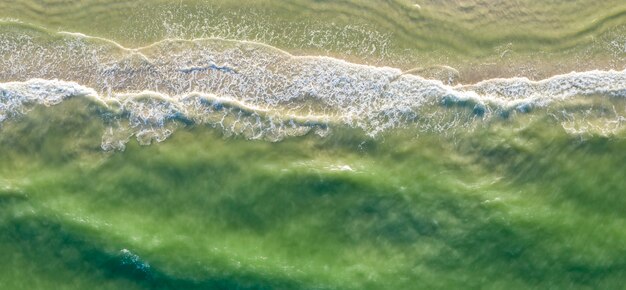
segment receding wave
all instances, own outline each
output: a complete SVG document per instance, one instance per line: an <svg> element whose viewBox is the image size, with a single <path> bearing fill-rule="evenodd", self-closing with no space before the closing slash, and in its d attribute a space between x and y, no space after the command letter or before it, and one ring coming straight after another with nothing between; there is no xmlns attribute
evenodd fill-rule
<svg viewBox="0 0 626 290"><path fill-rule="evenodd" d="M394 68L362 65L328 57L294 56L284 51L259 43L211 38L190 40L167 39L142 48L128 48L107 39L66 32L52 33L34 26L12 25L5 28L0 37L0 90L0 121L23 114L33 105L55 105L70 97L88 97L116 115L103 139L103 149L122 149L129 138L135 136L143 144L166 139L180 123L207 124L223 130L227 134L243 135L247 138L275 141L291 136L299 136L312 131L323 136L334 126L347 126L361 129L371 137L395 128L414 128L421 131L439 132L471 129L482 124L509 118L516 114L538 113L553 116L567 126L577 122L591 123L602 131L621 129L624 122L626 90L626 71L600 71L574 72L537 81L525 78L491 79L474 84L453 86ZM571 132L586 131L579 127Z"/></svg>

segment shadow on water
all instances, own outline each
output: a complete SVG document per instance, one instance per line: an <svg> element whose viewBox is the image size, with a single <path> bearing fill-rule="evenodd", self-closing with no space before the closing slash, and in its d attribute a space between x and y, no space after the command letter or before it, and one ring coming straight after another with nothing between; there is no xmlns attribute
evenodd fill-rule
<svg viewBox="0 0 626 290"><path fill-rule="evenodd" d="M594 236L595 227L581 226L577 234L602 247L596 257L580 244L559 245L571 235L567 230L567 217L580 222L587 214L623 220L624 199L618 194L625 191L621 166L624 162L624 140L596 137L580 142L542 123L513 134L486 130L455 143L431 136L401 140L407 136L386 136L384 141L340 133L324 139L310 135L275 143L228 138L204 127L183 127L165 142L142 147L132 140L124 152L104 153L98 149L103 123L85 103L71 101L46 110L36 110L17 122L2 126L0 139L2 177L29 180L23 187L29 198L0 196L0 207L15 208L18 203L31 203L40 210L30 216L4 215L1 222L2 241L36 265L44 259L98 280L120 280L139 289L297 289L323 287L338 289L420 288L398 277L421 277L424 285L440 288L587 288L600 285L605 289L617 289L626 272L626 249L613 243L603 244L603 240L619 238L620 232L608 237ZM190 276L175 270L179 264L194 268L194 262L172 256L211 255L196 248L181 248L169 253L151 251L146 245L127 246L125 238L116 239L95 226L81 226L59 214L68 211L116 223L118 214L128 217L119 225L134 224L149 236L154 229L141 228L143 223L152 223L161 231L189 237L197 243L219 241L230 234L259 244L260 252L288 256L289 262L312 273L296 276L278 264L258 270L239 270L227 265L208 265L205 258L199 266L222 270L211 271L203 268ZM347 267L356 264L388 269L374 282L345 273L327 286L319 286L314 276L327 266L333 272L348 273ZM493 190L505 196L527 199L529 205L487 204L484 197ZM552 208L555 219L518 216L515 210L539 210L543 205ZM503 179L493 185L465 186L458 182L502 175ZM354 165L354 170L334 170L332 166L344 163ZM581 213L559 207L562 203L573 204ZM161 237L172 245L177 245L176 236ZM348 256L355 249L362 249L364 254ZM596 229L608 232L609 226L598 225ZM88 208L72 208L74 202Z"/></svg>
<svg viewBox="0 0 626 290"><path fill-rule="evenodd" d="M163 271L157 266L153 266L144 261L136 255L125 249L121 250L114 248L113 244L103 243L108 239L100 236L97 232L74 225L69 221L58 219L53 216L38 215L34 216L3 219L0 225L3 235L0 243L10 243L17 248L20 256L33 262L39 264L40 271L49 271L53 273L62 269L74 272L74 279L87 279L115 284L130 286L137 289L295 289L300 288L296 282L274 278L263 277L262 273L241 273L227 272L208 274L200 279L196 279L182 275L173 275ZM72 283L71 279L65 283Z"/></svg>

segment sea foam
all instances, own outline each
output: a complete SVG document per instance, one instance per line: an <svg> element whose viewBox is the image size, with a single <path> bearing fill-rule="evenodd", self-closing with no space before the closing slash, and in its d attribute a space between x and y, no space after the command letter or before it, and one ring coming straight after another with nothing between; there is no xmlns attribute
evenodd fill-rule
<svg viewBox="0 0 626 290"><path fill-rule="evenodd" d="M356 64L328 57L296 56L263 44L219 39L199 39L191 40L167 39L142 48L126 48L119 44L105 39L72 33L58 33L52 36L42 31L28 33L28 40L24 42L24 33L7 33L0 37L0 64L5 69L0 73L0 80L15 80L0 84L0 121L23 113L33 105L54 105L70 97L90 97L121 117L115 125L111 127L103 140L103 149L123 149L123 141L134 135L143 144L164 140L175 130L176 124L204 124L219 128L227 134L243 135L247 138L277 141L290 136L299 136L312 131L324 136L335 125L359 128L372 137L394 128L416 127L421 130L442 131L453 129L467 130L479 122L485 122L515 113L528 113L535 109L550 109L553 104L562 104L579 97L602 97L608 102L626 97L626 71L600 71L574 72L537 81L524 78L492 79L473 84L452 86L393 68ZM621 117L624 110L618 103L614 118Z"/></svg>

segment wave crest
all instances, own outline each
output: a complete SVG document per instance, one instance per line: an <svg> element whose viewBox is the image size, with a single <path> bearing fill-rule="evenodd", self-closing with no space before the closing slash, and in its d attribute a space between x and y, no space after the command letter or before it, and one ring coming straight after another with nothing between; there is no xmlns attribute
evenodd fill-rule
<svg viewBox="0 0 626 290"><path fill-rule="evenodd" d="M327 57L295 56L263 44L217 39L165 40L143 48L126 48L109 40L70 33L49 33L31 29L4 33L0 37L0 66L7 69L0 72L0 80L14 80L0 84L0 121L23 112L31 104L54 105L69 97L78 96L93 98L119 115L117 123L103 139L104 149L122 149L124 141L134 134L142 144L165 140L175 129L175 123L207 124L221 129L227 134L243 135L247 138L275 141L291 136L298 136L313 131L324 136L333 125L357 127L372 137L393 128L414 126L420 129L440 132L452 129L468 130L481 123L519 113L528 113L537 108L546 110L548 114L558 111L562 116L581 112L579 98L600 98L618 107L608 119L619 119L626 110L618 103L626 97L626 71L588 71L555 76L541 81L532 81L526 78L492 79L469 85L447 85L438 80L430 80L393 68L362 65ZM573 109L562 104L575 104ZM571 117L558 117L566 122Z"/></svg>

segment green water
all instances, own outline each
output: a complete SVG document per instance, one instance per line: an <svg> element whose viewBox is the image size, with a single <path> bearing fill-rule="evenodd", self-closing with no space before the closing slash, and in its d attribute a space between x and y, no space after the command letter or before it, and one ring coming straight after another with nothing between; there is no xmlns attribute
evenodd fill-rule
<svg viewBox="0 0 626 290"><path fill-rule="evenodd" d="M27 1L0 2L0 143L0 289L622 289L626 283L626 8L621 1L348 1Z"/></svg>
<svg viewBox="0 0 626 290"><path fill-rule="evenodd" d="M392 0L388 1L368 0L323 1L303 0L278 1L274 0L211 1L185 0L114 1L110 0L21 0L0 2L0 18L17 20L55 30L78 32L114 40L128 47L142 46L167 38L184 38L221 37L229 39L258 41L302 55L328 55L376 65L389 65L406 69L448 65L459 71L461 80L472 82L486 78L520 76L538 79L575 70L610 69L622 69L626 62L624 53L626 4L619 0L536 1L532 0L505 1L493 0Z"/></svg>

